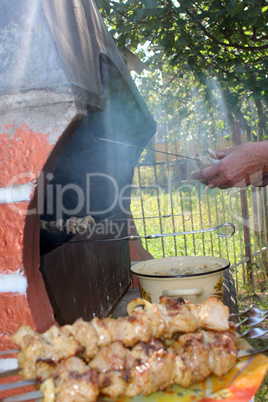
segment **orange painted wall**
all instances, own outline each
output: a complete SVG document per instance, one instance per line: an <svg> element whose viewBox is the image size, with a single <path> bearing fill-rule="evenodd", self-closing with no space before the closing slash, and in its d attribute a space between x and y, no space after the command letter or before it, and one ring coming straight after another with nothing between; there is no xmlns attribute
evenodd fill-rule
<svg viewBox="0 0 268 402"><path fill-rule="evenodd" d="M47 159L48 155L53 148L53 144L49 144L48 139L49 134L39 133L34 131L23 123L20 127L16 128L12 125L6 125L0 128L0 169L1 173L0 178L0 187L9 186L13 184L20 184L32 181L37 178L43 166Z"/></svg>
<svg viewBox="0 0 268 402"><path fill-rule="evenodd" d="M17 128L12 124L0 127L0 187L6 187L29 182L37 181L40 173L54 145L49 143L49 138L47 133L42 133L34 131L23 123ZM22 202L5 204L0 204L0 274L11 274L19 270L24 273L23 260L23 249L25 241L25 224L27 217L27 212L30 200ZM26 295L14 293L0 293L0 309L1 313L0 334L0 350L14 348L9 336L17 330L22 325L29 325L35 327Z"/></svg>
<svg viewBox="0 0 268 402"><path fill-rule="evenodd" d="M17 128L11 124L0 127L0 187L8 187L12 185L25 183L36 180L54 145L48 143L48 134L37 133L24 124ZM29 202L23 202L11 204L1 204L0 207L0 273L9 273L22 268L23 237L26 214L28 208Z"/></svg>
<svg viewBox="0 0 268 402"><path fill-rule="evenodd" d="M2 223L0 226L0 273L10 273L18 270L23 267L23 237L25 222L25 216L17 212L17 211L21 210L22 211L27 209L29 202L22 202L24 203L12 204L4 204L0 205L0 220ZM16 211L12 210L14 206L18 210Z"/></svg>
<svg viewBox="0 0 268 402"><path fill-rule="evenodd" d="M21 295L12 293L0 293L0 300L1 322L0 350L5 350L11 348L15 348L9 338L10 335L16 332L21 325L27 325L34 326L27 300L25 295Z"/></svg>

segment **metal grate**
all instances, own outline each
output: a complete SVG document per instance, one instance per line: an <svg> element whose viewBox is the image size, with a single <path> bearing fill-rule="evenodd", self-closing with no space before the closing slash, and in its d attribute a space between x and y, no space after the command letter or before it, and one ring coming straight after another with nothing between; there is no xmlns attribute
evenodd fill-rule
<svg viewBox="0 0 268 402"><path fill-rule="evenodd" d="M182 255L209 255L223 257L229 259L233 267L237 291L248 284L251 278L253 287L266 279L268 270L266 262L268 252L266 247L267 241L267 213L266 206L268 198L268 188L248 188L244 190L237 189L223 190L206 188L203 184L194 182L191 178L191 172L197 168L192 161L186 161L181 158L159 155L150 153L150 157L145 150L136 168L134 177L133 196L136 202L132 202L132 210L136 226L140 234L192 231L217 226L225 222L232 222L236 228L236 234L231 238L220 238L211 233L184 235L178 240L178 236L168 240L162 238L156 245L156 240L143 240L144 247L155 257L160 257ZM182 147L178 149L178 141L165 139L165 151L193 156L195 152L206 153L206 147L200 136L199 149L194 142L191 154L186 145L186 140L181 141ZM221 137L219 140L221 149L232 145ZM151 196L154 201L154 208L148 208L148 200ZM150 215L159 216L153 222L148 218ZM244 210L248 211L248 220L245 221ZM208 143L213 148L218 148L216 143ZM248 275L249 269L252 274L250 279ZM157 150L158 144L154 143L155 149ZM162 216L172 215L168 218ZM138 220L139 214L142 219ZM182 215L186 213L190 215Z"/></svg>

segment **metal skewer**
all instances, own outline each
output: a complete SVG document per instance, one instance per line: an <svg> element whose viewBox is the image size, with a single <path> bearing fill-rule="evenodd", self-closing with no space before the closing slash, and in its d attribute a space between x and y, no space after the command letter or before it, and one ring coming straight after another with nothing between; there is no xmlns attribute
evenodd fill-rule
<svg viewBox="0 0 268 402"><path fill-rule="evenodd" d="M0 378L4 378L6 377L15 375L19 373L21 369L19 368L15 368L13 369L2 371L0 373Z"/></svg>
<svg viewBox="0 0 268 402"><path fill-rule="evenodd" d="M113 223L115 221L128 221L129 219L138 220L155 219L167 218L174 217L178 217L182 216L184 221L188 221L191 217L191 212L186 211L179 214L174 214L176 215L168 214L162 215L156 216L158 215L154 216L135 217L127 218L119 218L113 219ZM187 219L183 216L186 215L188 216Z"/></svg>
<svg viewBox="0 0 268 402"><path fill-rule="evenodd" d="M38 401L42 399L43 397L43 395L41 391L31 391L33 392L29 392L15 396L8 397L3 399L0 399L0 402L21 402L33 400ZM100 397L98 397L97 400L97 402L107 402L107 400Z"/></svg>
<svg viewBox="0 0 268 402"><path fill-rule="evenodd" d="M7 391L7 390L21 388L26 386L33 385L37 382L36 381L35 379L30 379L32 380L22 380L11 383L4 384L0 384L0 392Z"/></svg>
<svg viewBox="0 0 268 402"><path fill-rule="evenodd" d="M248 309L238 313L234 313L230 314L230 318L239 317L258 317L264 315L268 313L268 310L264 310L254 307L253 307L248 308Z"/></svg>
<svg viewBox="0 0 268 402"><path fill-rule="evenodd" d="M268 329L265 330L260 328L253 328L243 333L239 336L239 338L250 339L254 339L259 338L267 334L268 333Z"/></svg>
<svg viewBox="0 0 268 402"><path fill-rule="evenodd" d="M9 355L17 353L21 350L18 349L12 349L8 350L0 351L0 356Z"/></svg>
<svg viewBox="0 0 268 402"><path fill-rule="evenodd" d="M268 347L265 348L261 349L259 349L251 348L243 350L244 349L239 350L238 353L238 358L246 357L248 356L252 356L258 354L263 354L268 352Z"/></svg>
<svg viewBox="0 0 268 402"><path fill-rule="evenodd" d="M263 316L247 317L243 320L235 325L236 329L237 328L243 325L249 326L253 326L258 324L262 322L263 321L268 318L268 314L267 314Z"/></svg>
<svg viewBox="0 0 268 402"><path fill-rule="evenodd" d="M160 153L173 156L180 157L197 161L198 159L194 157L191 157L179 154L172 153L170 152L162 151L146 147L138 146L133 144L122 142L119 141L102 138L99 138L99 140L113 143L127 146L132 147L143 150L147 150L147 151Z"/></svg>
<svg viewBox="0 0 268 402"><path fill-rule="evenodd" d="M9 397L2 399L0 399L0 402L20 402L34 400L39 400L44 397L41 391L31 391L33 392L29 392L14 396Z"/></svg>
<svg viewBox="0 0 268 402"><path fill-rule="evenodd" d="M128 240L132 241L142 239L155 239L173 236L184 235L213 232L214 231L219 231L222 227L229 226L232 228L232 233L228 234L217 232L218 237L225 237L225 238L234 236L235 230L235 226L231 223L225 223L216 227L207 229L203 229L191 231L176 232L163 234L153 234L141 236L137 235L129 235L121 237L115 238L94 239L82 240L72 241L71 239L69 242L65 243L54 243L57 244L67 244L65 245L77 243L94 242L106 242L115 241Z"/></svg>

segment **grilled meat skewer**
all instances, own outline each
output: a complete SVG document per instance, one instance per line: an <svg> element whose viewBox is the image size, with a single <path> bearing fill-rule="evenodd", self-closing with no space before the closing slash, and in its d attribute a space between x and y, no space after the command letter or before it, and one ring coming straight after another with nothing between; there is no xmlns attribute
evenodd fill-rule
<svg viewBox="0 0 268 402"><path fill-rule="evenodd" d="M35 379L41 383L41 390L44 395L44 402L79 401L95 401L99 393L114 398L124 396L132 397L140 393L147 395L158 390L165 389L174 383L187 387L191 384L204 379L212 373L221 376L234 366L237 358L235 344L236 337L234 325L229 322L229 309L217 299L211 297L199 306L180 298L176 299L161 297L159 304L152 304L140 298L135 299L127 306L128 317L110 318L101 319L95 318L90 322L79 319L74 324L61 327L53 326L43 334L39 334L29 327L23 326L10 338L22 349L17 358L23 379Z"/></svg>
<svg viewBox="0 0 268 402"><path fill-rule="evenodd" d="M72 325L66 325L60 328L53 326L43 334L39 334L29 327L23 325L10 339L23 350L18 356L19 366L23 366L23 375L25 379L35 378L35 361L42 361L56 363L68 357L76 355L83 351L85 360L89 361L95 356L99 349L115 341L121 341L125 346L130 347L140 341L147 342L152 338L172 338L174 333L191 333L200 328L222 331L229 329L230 325L228 321L229 315L229 309L225 306L218 299L212 298L207 299L203 304L196 305L181 298L175 299L161 296L159 304L154 304L140 298L134 299L127 307L129 317L119 317L118 319L108 318L101 319L95 318L90 322L79 319Z"/></svg>
<svg viewBox="0 0 268 402"><path fill-rule="evenodd" d="M46 373L49 377L40 385L45 398L44 401L95 401L99 393L114 399L124 396L133 397L139 394L149 395L153 392L166 389L175 383L187 387L205 379L212 373L216 375L221 376L229 371L236 363L236 350L234 340L234 334L227 332L223 333L202 331L192 334L185 334L180 336L168 346L153 338L148 343L140 342L130 349L123 346L122 342L117 341L102 348L88 365L81 366L75 362L76 357L69 358L70 362L56 364L53 368L54 372ZM50 395L54 395L54 399L49 399ZM82 399L85 394L87 399Z"/></svg>

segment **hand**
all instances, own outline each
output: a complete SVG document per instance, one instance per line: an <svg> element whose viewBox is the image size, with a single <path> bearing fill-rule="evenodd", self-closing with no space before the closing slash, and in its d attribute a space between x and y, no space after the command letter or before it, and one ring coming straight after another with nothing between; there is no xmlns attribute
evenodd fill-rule
<svg viewBox="0 0 268 402"><path fill-rule="evenodd" d="M261 186L268 184L267 176L268 170L268 141L262 141L264 142L250 143L228 148L222 151L216 151L216 155L219 160L215 164L192 175L193 179L199 180L211 188L219 187L220 189L224 189L232 187L245 187L250 184Z"/></svg>

